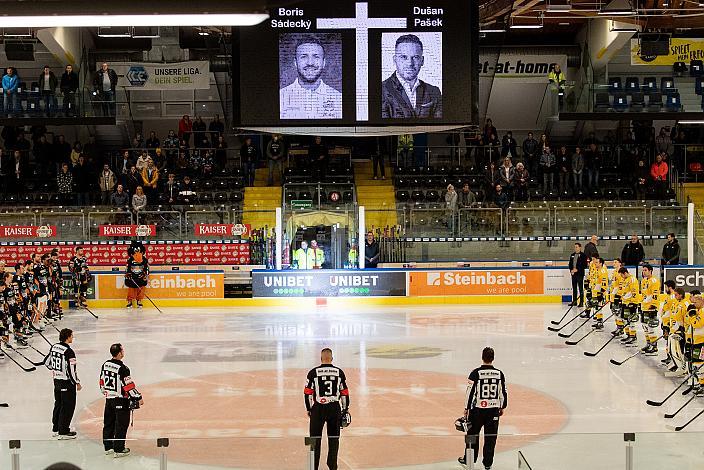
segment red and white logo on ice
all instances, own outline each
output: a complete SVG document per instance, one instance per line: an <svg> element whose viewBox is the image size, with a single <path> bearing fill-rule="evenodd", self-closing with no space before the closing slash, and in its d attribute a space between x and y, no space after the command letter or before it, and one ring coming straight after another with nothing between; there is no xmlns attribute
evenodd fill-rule
<svg viewBox="0 0 704 470"><path fill-rule="evenodd" d="M249 234L251 229L250 224L195 224L194 229L196 236L218 235L229 236L245 236Z"/></svg>
<svg viewBox="0 0 704 470"><path fill-rule="evenodd" d="M56 236L56 227L45 225L43 226L0 226L0 238L46 238Z"/></svg>
<svg viewBox="0 0 704 470"><path fill-rule="evenodd" d="M156 235L156 225L99 225L99 236L110 237L132 237L137 236L141 237L152 236Z"/></svg>

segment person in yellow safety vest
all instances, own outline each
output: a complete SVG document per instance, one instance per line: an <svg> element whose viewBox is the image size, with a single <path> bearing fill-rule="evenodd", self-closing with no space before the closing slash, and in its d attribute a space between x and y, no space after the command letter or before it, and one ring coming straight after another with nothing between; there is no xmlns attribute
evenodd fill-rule
<svg viewBox="0 0 704 470"><path fill-rule="evenodd" d="M660 301L659 316L661 327L666 345L665 351L666 355L665 359L661 360L662 364L669 365L671 362L668 343L669 327L669 318L677 303L675 291L676 287L676 282L669 280L664 283L664 293L660 295Z"/></svg>
<svg viewBox="0 0 704 470"><path fill-rule="evenodd" d="M591 313L592 309L596 309L595 319L596 321L592 326L599 330L603 329L603 318L602 307L608 300L608 270L604 263L603 258L594 258L593 260L595 264L595 273L590 283L590 288L592 292L592 297L585 312L587 314L587 318L591 317Z"/></svg>
<svg viewBox="0 0 704 470"><path fill-rule="evenodd" d="M684 352L685 313L689 307L689 300L682 288L675 288L675 298L671 305L671 309L670 313L667 317L668 345L668 350L670 358L673 364L665 375L667 377L681 377L687 374Z"/></svg>
<svg viewBox="0 0 704 470"><path fill-rule="evenodd" d="M622 314L616 321L616 329L611 333L615 336L621 336L625 331L626 335L622 340L625 344L630 344L636 342L635 329L632 325L637 320L639 297L639 284L637 279L631 275L627 268L621 267L619 270L619 274L622 278L619 292L622 302Z"/></svg>
<svg viewBox="0 0 704 470"><path fill-rule="evenodd" d="M352 242L348 255L348 267L351 269L355 269L359 267L359 257L358 246L356 242Z"/></svg>
<svg viewBox="0 0 704 470"><path fill-rule="evenodd" d="M413 156L414 152L414 140L413 135L409 134L403 134L398 136L397 154L398 158L398 164L401 166L413 166L414 162Z"/></svg>
<svg viewBox="0 0 704 470"><path fill-rule="evenodd" d="M658 317L659 297L661 288L659 279L653 275L653 267L649 264L642 265L642 276L640 289L641 307L642 316L641 320L646 339L646 344L641 350L644 355L656 355L658 351L657 346L657 341L658 337L655 333L656 329L659 325Z"/></svg>
<svg viewBox="0 0 704 470"><path fill-rule="evenodd" d="M694 365L698 366L704 363L704 298L699 291L692 291L691 305L684 320L686 332L685 331L686 343L689 346L689 358ZM694 391L695 396L704 396L704 376L699 375L698 379L698 383Z"/></svg>
<svg viewBox="0 0 704 470"><path fill-rule="evenodd" d="M558 93L559 101L559 106L562 107L566 81L566 77L559 64L554 64L554 66L550 72L548 76L549 83L554 87Z"/></svg>
<svg viewBox="0 0 704 470"><path fill-rule="evenodd" d="M316 240L312 240L310 248L307 254L307 263L309 269L321 269L323 264L325 260L323 249L319 247Z"/></svg>
<svg viewBox="0 0 704 470"><path fill-rule="evenodd" d="M297 269L312 269L312 265L309 264L309 253L308 244L306 241L302 241L299 249L295 250L294 255L294 261L296 264Z"/></svg>

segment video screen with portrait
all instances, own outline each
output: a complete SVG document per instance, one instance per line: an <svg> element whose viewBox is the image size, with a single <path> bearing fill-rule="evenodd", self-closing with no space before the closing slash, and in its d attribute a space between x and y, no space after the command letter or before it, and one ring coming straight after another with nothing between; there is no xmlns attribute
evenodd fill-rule
<svg viewBox="0 0 704 470"><path fill-rule="evenodd" d="M473 38L477 30L470 3L447 0L430 0L421 4L400 0L371 0L366 2L339 0L334 2L306 1L272 9L268 20L255 27L239 28L239 57L233 58L239 67L239 96L235 96L235 123L244 128L281 127L439 125L465 125L475 122L477 67L473 66L477 43Z"/></svg>

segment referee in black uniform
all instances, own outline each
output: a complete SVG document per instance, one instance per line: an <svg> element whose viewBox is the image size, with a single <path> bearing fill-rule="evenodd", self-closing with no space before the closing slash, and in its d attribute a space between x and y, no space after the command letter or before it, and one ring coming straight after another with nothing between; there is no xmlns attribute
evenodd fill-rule
<svg viewBox="0 0 704 470"><path fill-rule="evenodd" d="M469 424L467 434L473 437L474 446L474 462L478 461L478 441L480 429L484 428L483 464L486 470L491 470L497 439L499 419L507 405L507 396L504 373L492 366L495 354L493 348L487 347L482 352L482 365L469 374L468 381L466 404L464 415L467 419ZM464 455L457 460L462 464L466 465L466 459Z"/></svg>
<svg viewBox="0 0 704 470"><path fill-rule="evenodd" d="M345 374L342 370L332 364L333 354L331 349L326 348L321 351L321 365L309 371L307 378L307 382L304 393L305 404L310 421L309 433L311 438L317 438L314 446L315 470L319 468L321 440L324 426L327 425L328 445L328 451L327 464L330 470L336 470L342 414L349 412L349 391L347 387Z"/></svg>
<svg viewBox="0 0 704 470"><path fill-rule="evenodd" d="M76 356L70 345L73 341L73 330L65 328L60 331L58 343L52 346L46 359L46 367L52 371L54 386L54 405L52 419L52 428L54 436L60 439L76 439L77 432L70 430L70 424L75 410L77 390L81 391L82 387L78 378L76 368Z"/></svg>

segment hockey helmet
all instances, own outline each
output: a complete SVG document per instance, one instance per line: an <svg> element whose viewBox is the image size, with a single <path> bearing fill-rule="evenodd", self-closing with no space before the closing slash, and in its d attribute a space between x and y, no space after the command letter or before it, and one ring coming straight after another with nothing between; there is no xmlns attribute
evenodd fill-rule
<svg viewBox="0 0 704 470"><path fill-rule="evenodd" d="M342 415L340 424L342 428L348 427L351 423L351 416L349 412L345 411Z"/></svg>
<svg viewBox="0 0 704 470"><path fill-rule="evenodd" d="M461 432L466 433L469 427L468 419L463 416L455 420L455 429Z"/></svg>

